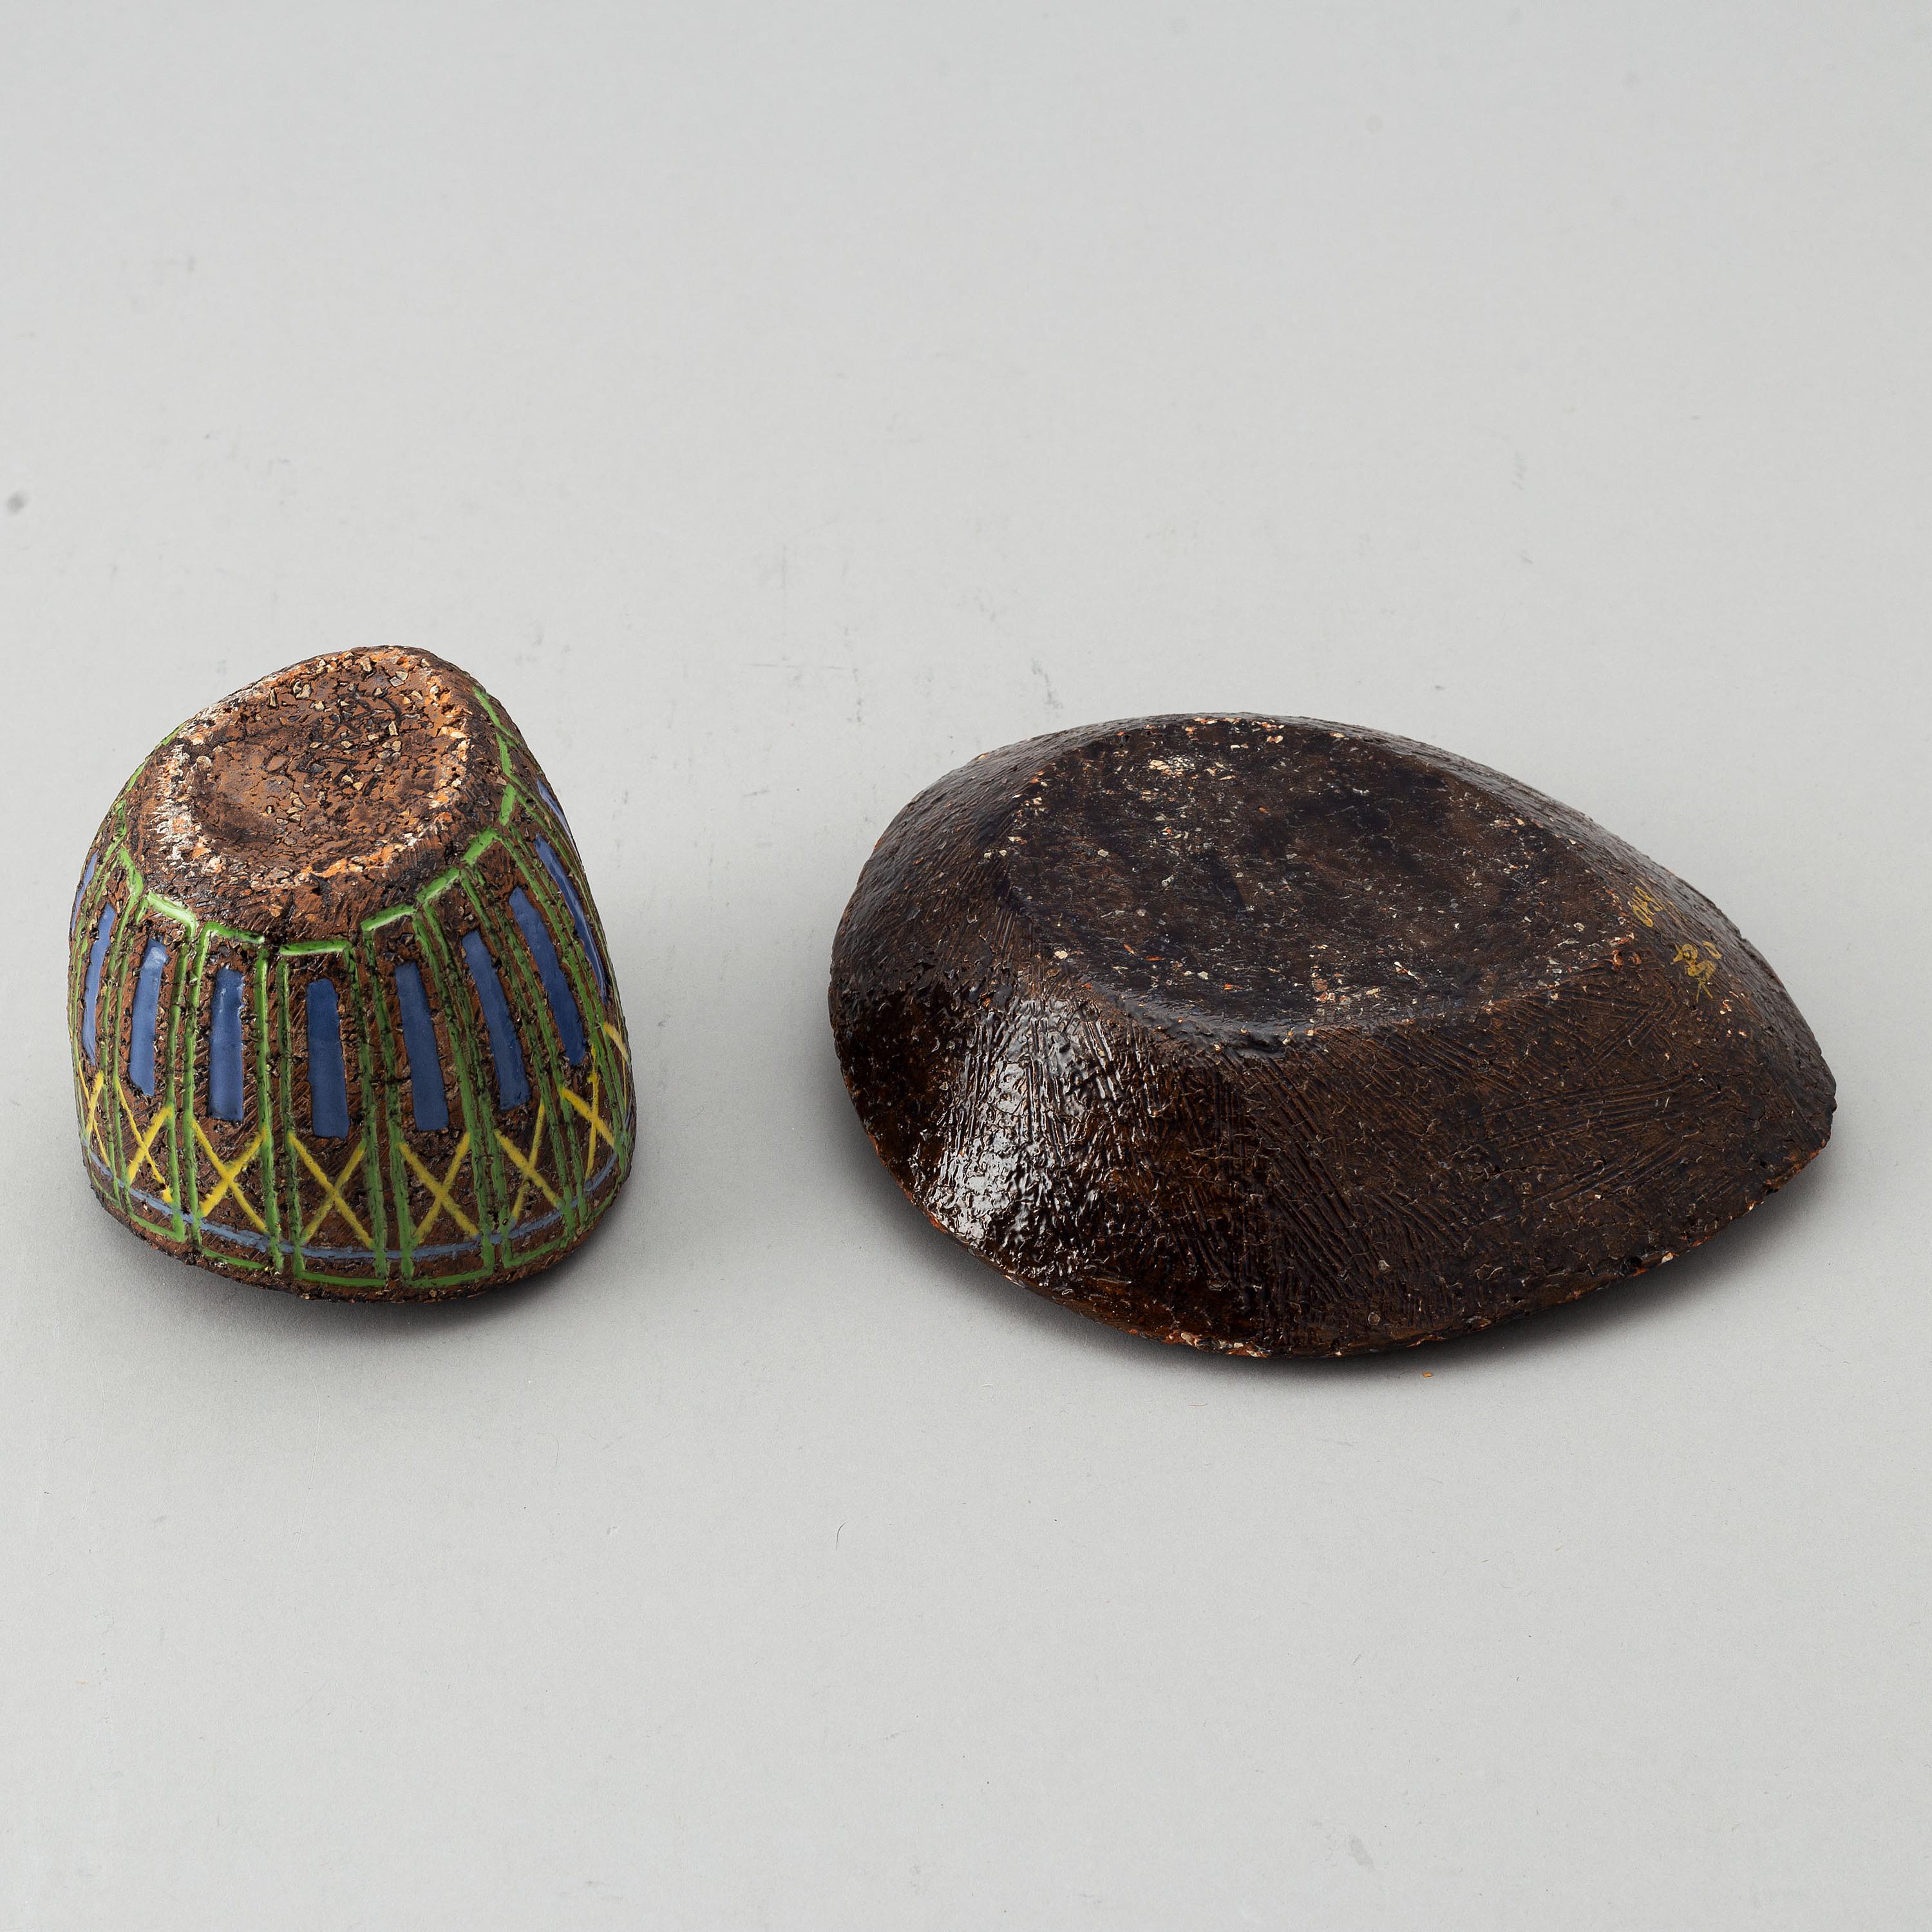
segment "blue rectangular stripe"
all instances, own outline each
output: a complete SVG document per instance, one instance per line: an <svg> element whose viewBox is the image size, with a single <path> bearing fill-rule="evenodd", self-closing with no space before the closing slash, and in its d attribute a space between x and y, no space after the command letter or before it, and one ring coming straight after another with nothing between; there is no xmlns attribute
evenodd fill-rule
<svg viewBox="0 0 1932 1932"><path fill-rule="evenodd" d="M396 966L394 979L410 1078L414 1126L420 1132L441 1132L447 1130L448 1121L446 1087L434 1028L419 969L415 963L405 962Z"/></svg>
<svg viewBox="0 0 1932 1932"><path fill-rule="evenodd" d="M345 1066L341 1039L338 991L332 980L324 977L309 981L305 991L310 1132L318 1138L345 1138L350 1132Z"/></svg>
<svg viewBox="0 0 1932 1932"><path fill-rule="evenodd" d="M208 1081L210 1112L214 1119L232 1123L242 1122L245 1112L242 1018L245 983L243 973L230 967L218 970L212 1004L211 1052Z"/></svg>
<svg viewBox="0 0 1932 1932"><path fill-rule="evenodd" d="M559 1038L568 1063L580 1066L588 1055L588 1046L580 1012L548 930L526 892L520 886L512 889L509 900L514 916L538 970L543 990L558 1030Z"/></svg>
<svg viewBox="0 0 1932 1932"><path fill-rule="evenodd" d="M91 854L87 860L82 878L76 890L70 920L70 939L76 929L81 904L95 874L99 855Z"/></svg>
<svg viewBox="0 0 1932 1932"><path fill-rule="evenodd" d="M97 1061L97 1021L98 998L104 966L116 920L116 908L110 904L101 913L93 942L85 983L82 1024L82 1044L88 1060Z"/></svg>
<svg viewBox="0 0 1932 1932"><path fill-rule="evenodd" d="M543 802L568 833L572 831L567 817L560 803L545 782L539 780L536 788Z"/></svg>
<svg viewBox="0 0 1932 1932"><path fill-rule="evenodd" d="M460 942L466 962L484 1013L495 1066L500 1111L508 1113L525 1104L530 1098L529 1084L515 1027L489 950L479 931L473 928L464 934Z"/></svg>
<svg viewBox="0 0 1932 1932"><path fill-rule="evenodd" d="M155 1051L158 1000L170 956L168 947L158 938L149 938L139 970L131 1016L128 1070L130 1084L150 1100L155 1093Z"/></svg>
<svg viewBox="0 0 1932 1932"><path fill-rule="evenodd" d="M566 901L578 940L587 957L598 988L600 999L608 999L608 986L605 968L592 934L585 908L560 860L548 842L538 836L534 842L538 856Z"/></svg>

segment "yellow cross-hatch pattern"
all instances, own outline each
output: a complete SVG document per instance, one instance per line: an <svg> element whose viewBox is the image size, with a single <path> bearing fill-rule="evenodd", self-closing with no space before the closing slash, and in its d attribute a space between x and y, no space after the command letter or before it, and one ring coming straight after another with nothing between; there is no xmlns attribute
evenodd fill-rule
<svg viewBox="0 0 1932 1932"><path fill-rule="evenodd" d="M396 1134L389 1144L402 1152L410 1183L400 1203L407 1250L427 1247L435 1236L488 1243L514 1238L526 1213L569 1217L584 1198L571 1195L563 1168L576 1168L586 1183L603 1160L621 1157L616 1127L627 1119L631 1054L620 1024L602 1012L596 1025L608 1043L611 1060L592 1056L580 1092L560 1081L537 1103L527 1136L494 1123L462 1133L446 1159ZM150 1098L133 1093L106 1054L77 1065L82 1144L124 1201L126 1190L158 1200L178 1214L192 1206L196 1226L268 1237L281 1183L268 1172L276 1129L265 1117L232 1159L217 1144L238 1142L166 1090ZM334 1216L371 1258L381 1258L371 1227L382 1218L374 1171L365 1174L367 1199L360 1214L349 1200L358 1163L368 1167L376 1150L368 1132L357 1134L338 1172L329 1143L310 1147L298 1131L284 1128L292 1155L292 1246L309 1247ZM486 1177L472 1169L491 1133L507 1169L514 1169L517 1182L500 1232L481 1197ZM477 1198L461 1200L464 1161L471 1161ZM190 1164L182 1190L172 1177L184 1154ZM419 1225L409 1211L411 1195L424 1209Z"/></svg>
<svg viewBox="0 0 1932 1932"><path fill-rule="evenodd" d="M470 1135L464 1132L440 1180L435 1178L406 1140L400 1142L405 1159L420 1183L430 1195L433 1204L428 1216L414 1231L414 1245L424 1245L440 1217L446 1213L466 1238L476 1237L478 1227L455 1204L449 1191L470 1148Z"/></svg>
<svg viewBox="0 0 1932 1932"><path fill-rule="evenodd" d="M538 1105L528 1150L520 1148L513 1139L500 1128L496 1130L499 1147L523 1176L508 1218L510 1232L513 1232L521 1220L523 1207L530 1187L534 1184L554 1209L560 1207L560 1198L545 1180L536 1164L536 1156L541 1142L545 1110L544 1103L540 1100Z"/></svg>
<svg viewBox="0 0 1932 1932"><path fill-rule="evenodd" d="M301 1240L304 1246L310 1243L332 1211L338 1213L355 1233L362 1247L373 1251L374 1243L368 1231L347 1204L341 1190L364 1157L360 1137L338 1174L332 1178L292 1129L287 1135L290 1144L323 1190L317 1208L302 1229ZM298 1186L297 1199L298 1212L302 1205Z"/></svg>
<svg viewBox="0 0 1932 1932"><path fill-rule="evenodd" d="M104 1136L106 1129L99 1115L99 1104L104 1089L106 1076L104 1069L97 1070L88 1095L84 1138L94 1148L104 1168L111 1173L113 1163L110 1160Z"/></svg>
<svg viewBox="0 0 1932 1932"><path fill-rule="evenodd" d="M123 1179L129 1187L136 1186L143 1164L153 1174L160 1198L172 1206L172 1191L167 1178L162 1172L153 1151L154 1142L173 1114L172 1103L166 1104L154 1114L145 1131L140 1131L134 1105L117 1078L116 1092L131 1134L136 1136L134 1152Z"/></svg>
<svg viewBox="0 0 1932 1932"><path fill-rule="evenodd" d="M249 1199L241 1177L248 1164L256 1157L262 1144L264 1130L259 1127L245 1150L232 1162L224 1162L216 1151L197 1117L193 1122L195 1136L200 1148L220 1176L219 1182L199 1206L202 1221L208 1222L223 1199L232 1192L237 1204L257 1232L266 1232L265 1221Z"/></svg>
<svg viewBox="0 0 1932 1932"><path fill-rule="evenodd" d="M596 1142L601 1137L615 1154L616 1144L609 1122L599 1108L599 1082L594 1064L590 1077L590 1090L588 1101L567 1087L562 1089L562 1097L572 1106L587 1124L582 1154L583 1169L586 1176L594 1171Z"/></svg>

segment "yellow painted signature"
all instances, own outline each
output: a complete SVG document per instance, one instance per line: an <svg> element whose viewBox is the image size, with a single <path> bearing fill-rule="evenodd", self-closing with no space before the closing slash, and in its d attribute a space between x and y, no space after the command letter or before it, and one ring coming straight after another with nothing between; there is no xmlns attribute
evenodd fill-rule
<svg viewBox="0 0 1932 1932"><path fill-rule="evenodd" d="M1673 963L1680 964L1701 996L1712 992L1717 969L1717 962L1721 956L1719 950L1706 940L1702 946L1690 941L1678 944L1673 956Z"/></svg>

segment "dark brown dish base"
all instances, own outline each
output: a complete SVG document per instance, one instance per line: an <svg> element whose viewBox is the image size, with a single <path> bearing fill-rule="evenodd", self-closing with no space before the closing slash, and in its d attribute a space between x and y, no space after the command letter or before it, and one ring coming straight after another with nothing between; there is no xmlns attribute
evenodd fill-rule
<svg viewBox="0 0 1932 1932"><path fill-rule="evenodd" d="M1450 1338L1568 1300L1675 1258L1754 1207L1814 1157L1829 1135L1834 1084L1809 1029L1770 968L1708 899L1567 806L1453 754L1380 734L1304 720L1180 716L1070 730L986 755L932 787L898 814L865 868L834 944L830 1016L848 1090L883 1162L928 1218L1012 1280L1126 1331L1237 1354L1339 1355Z"/></svg>

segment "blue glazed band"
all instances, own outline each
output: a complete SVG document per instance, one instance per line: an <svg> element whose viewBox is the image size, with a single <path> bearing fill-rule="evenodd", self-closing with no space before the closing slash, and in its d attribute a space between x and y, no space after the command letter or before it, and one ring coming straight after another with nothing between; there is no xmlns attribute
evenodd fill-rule
<svg viewBox="0 0 1932 1932"><path fill-rule="evenodd" d="M311 1264L364 1263L371 1259L371 1250L271 1239L265 1232L210 1219L197 1211L183 1216L191 1228L239 1246L273 1255L298 1255ZM610 1179L618 1162L615 1154L608 1156L581 1190L572 1192L556 1207L493 1232L492 1239L503 1244L530 1240L562 1223L565 1211L583 1210ZM410 1259L418 1263L476 1253L480 1244L475 1236L466 1240L385 1250L382 1258L392 1263ZM130 1184L127 1190L130 1198L161 1214L172 1211L172 1204L160 1196ZM91 1147L85 1150L86 1160L110 1192L113 1186L113 1174Z"/></svg>

